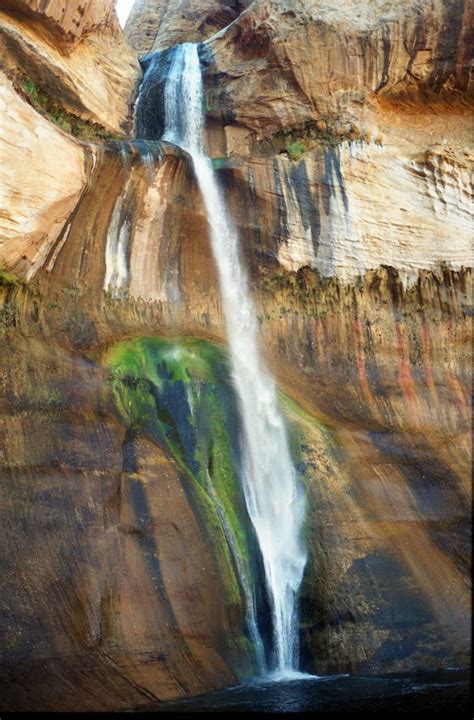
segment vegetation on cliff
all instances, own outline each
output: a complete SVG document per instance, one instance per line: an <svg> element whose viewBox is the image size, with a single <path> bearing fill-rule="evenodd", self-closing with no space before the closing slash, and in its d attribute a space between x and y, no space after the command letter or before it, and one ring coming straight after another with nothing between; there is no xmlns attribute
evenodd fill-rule
<svg viewBox="0 0 474 720"><path fill-rule="evenodd" d="M69 133L83 141L106 140L120 139L120 137L109 132L100 124L85 120L66 110L50 97L46 90L33 81L32 79L23 75L19 75L15 80L15 85L26 100L39 112L65 132Z"/></svg>
<svg viewBox="0 0 474 720"><path fill-rule="evenodd" d="M20 276L13 272L9 270L0 262L0 287L9 287L24 284L25 281Z"/></svg>

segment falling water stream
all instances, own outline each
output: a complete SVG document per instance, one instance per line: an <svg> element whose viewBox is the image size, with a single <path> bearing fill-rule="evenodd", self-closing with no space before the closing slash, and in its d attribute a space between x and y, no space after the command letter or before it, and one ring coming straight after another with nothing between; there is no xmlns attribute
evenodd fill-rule
<svg viewBox="0 0 474 720"><path fill-rule="evenodd" d="M162 139L181 147L190 154L207 213L212 249L218 271L230 353L233 378L239 400L243 429L243 462L242 481L247 508L260 546L273 622L273 670L276 675L283 677L295 672L298 666L298 634L297 595L306 562L306 552L300 538L304 515L305 497L291 459L284 420L278 406L276 386L263 362L259 350L256 312L250 295L248 278L240 258L238 233L231 219L210 160L204 153L203 142L204 117L202 76L197 44L185 43L175 48L165 86L165 131Z"/></svg>

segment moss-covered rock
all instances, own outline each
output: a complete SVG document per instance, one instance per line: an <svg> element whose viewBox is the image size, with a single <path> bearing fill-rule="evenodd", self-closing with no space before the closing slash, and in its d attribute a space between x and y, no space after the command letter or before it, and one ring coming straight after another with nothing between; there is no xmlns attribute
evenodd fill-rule
<svg viewBox="0 0 474 720"><path fill-rule="evenodd" d="M168 452L186 479L196 512L205 528L227 589L229 602L247 605L246 592L255 597L258 583L257 562L258 550L246 509L238 477L240 428L236 400L231 383L226 353L219 346L202 340L188 339L141 338L119 342L105 354L104 361L110 372L108 385L121 421L136 435L145 436Z"/></svg>

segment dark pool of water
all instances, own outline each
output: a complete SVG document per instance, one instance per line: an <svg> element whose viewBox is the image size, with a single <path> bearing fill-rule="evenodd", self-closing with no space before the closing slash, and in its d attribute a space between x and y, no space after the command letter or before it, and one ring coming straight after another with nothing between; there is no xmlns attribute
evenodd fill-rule
<svg viewBox="0 0 474 720"><path fill-rule="evenodd" d="M467 714L469 707L469 673L464 670L449 670L449 671L366 677L362 676L341 676L268 682L256 680L243 685L224 689L184 700L144 706L137 710L155 712L254 712L273 713L310 712L437 712L446 711Z"/></svg>

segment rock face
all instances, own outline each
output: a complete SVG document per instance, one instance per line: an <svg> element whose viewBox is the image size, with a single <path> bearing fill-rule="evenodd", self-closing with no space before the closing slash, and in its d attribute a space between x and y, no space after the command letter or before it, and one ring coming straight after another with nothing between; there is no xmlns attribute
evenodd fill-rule
<svg viewBox="0 0 474 720"><path fill-rule="evenodd" d="M208 41L214 55L219 93L211 95L211 100L232 110L234 122L250 128L261 137L285 127L295 127L311 119L346 113L360 119L362 109L377 112L379 101L397 103L434 103L444 99L464 104L469 87L470 39L472 20L469 3L459 0L448 2L439 0L429 5L410 0L394 4L379 0L373 4L358 0L348 3L304 1L295 4L279 0L256 0L236 21Z"/></svg>
<svg viewBox="0 0 474 720"><path fill-rule="evenodd" d="M209 148L238 230L259 316L264 352L282 390L295 461L308 490L308 560L300 601L301 667L310 672L386 672L467 665L469 660L470 424L471 259L469 253L470 102L465 80L468 21L464 3L332 3L254 2L246 8L223 4L236 18L204 44ZM250 569L263 608L257 551L233 551L226 516L239 542L248 530L229 460L237 431L232 428L232 395L225 369L223 320L204 210L188 157L173 146L141 140L81 142L39 115L5 80L3 94L10 110L1 151L8 211L2 209L0 257L0 421L2 477L0 486L8 531L2 549L5 582L0 697L3 710L114 710L204 691L246 678L255 670L255 655L245 627L245 594L238 575L247 554L257 559ZM217 24L214 3L156 4L153 17L142 2L129 23L137 38L158 19L143 49L204 36ZM222 515L207 480L216 479ZM70 58L97 32L93 29L69 54Z"/></svg>
<svg viewBox="0 0 474 720"><path fill-rule="evenodd" d="M74 47L84 36L101 27L109 25L113 22L113 6L109 0L75 0L66 2L62 0L3 0L2 5L5 10L14 16L27 18L33 22L36 31L45 35L50 34L55 44L62 43L61 48L64 52L70 52Z"/></svg>
<svg viewBox="0 0 474 720"><path fill-rule="evenodd" d="M161 50L183 42L200 42L231 23L245 8L251 4L251 0L184 0L170 3L165 0L136 0L126 25L126 33L133 48L140 54L145 54L151 51Z"/></svg>
<svg viewBox="0 0 474 720"><path fill-rule="evenodd" d="M12 78L25 78L33 82L51 98L52 102L82 118L101 125L112 133L121 134L131 121L131 107L140 73L139 66L121 32L114 14L112 0L96 3L67 3L53 2L46 3L26 2L3 6L0 15L0 27L1 69Z"/></svg>
<svg viewBox="0 0 474 720"><path fill-rule="evenodd" d="M0 88L2 115L2 134L0 138L2 205L5 209L0 218L0 252L3 262L29 279L44 263L48 253L70 217L86 185L86 151L40 115L15 92L9 80L3 75Z"/></svg>
<svg viewBox="0 0 474 720"><path fill-rule="evenodd" d="M329 1L302 0L296 3L283 0L255 0L251 3L224 3L225 10L234 14L235 20L225 27L217 21L212 25L218 31L207 43L214 56L210 77L209 104L212 110L232 113L233 124L251 129L260 139L285 128L298 127L311 120L346 114L347 118L370 119L371 112L377 113L380 102L421 104L426 107L445 99L465 105L467 91L472 92L470 84L471 40L473 22L471 4L463 0L436 0L428 5L417 0L404 0L395 4L382 0L371 2L356 0L346 3ZM196 24L217 14L213 0L169 4L143 0L138 3L127 24L127 35L140 53L161 49L183 41L200 42L207 36Z"/></svg>
<svg viewBox="0 0 474 720"><path fill-rule="evenodd" d="M319 157L309 153L295 163L281 155L277 158L257 158L237 169L227 171L233 184L241 189L242 200L235 199L235 213L243 225L248 224L248 203L252 203L253 213L252 224L259 227L259 241L262 249L284 269L295 272L306 266L317 268L323 277L339 277L348 282L383 264L397 269L404 284L416 282L420 269L433 269L443 261L457 269L470 265L469 250L465 242L471 223L469 181L470 155L462 151L456 152L445 146L434 146L421 152L388 140L384 147L361 142L325 150Z"/></svg>
<svg viewBox="0 0 474 720"><path fill-rule="evenodd" d="M350 280L383 263L397 269L405 282L415 279L419 270L431 268L444 261L456 269L471 264L466 239L472 219L470 212L471 124L468 47L471 19L465 2L435 3L431 9L409 0L392 9L384 2L342 4L305 2L289 5L282 2L253 2L237 19L205 43L209 152L216 156L233 156L227 174L246 201L236 200L235 212L245 214L248 203L255 204L254 218L240 221L258 225L259 238L268 238L268 250L284 268L295 271L306 265L317 268L324 277L334 275ZM152 112L160 113L161 86L153 92ZM131 17L129 31L139 33L142 27L139 16ZM180 23L177 9L169 7L168 22ZM210 12L211 4L203 3L203 13ZM140 12L145 15L148 6L142 3ZM181 39L194 39L191 31ZM158 117L155 130L163 126Z"/></svg>
<svg viewBox="0 0 474 720"><path fill-rule="evenodd" d="M18 364L13 368L2 351L1 376L17 406L24 405L19 415L2 411L2 462L5 469L2 499L7 524L26 521L24 534L9 533L4 546L5 614L2 621L2 708L36 707L48 710L109 710L201 691L236 681L235 669L249 661L247 648L242 643L243 608L226 543L219 541L220 526L214 519L205 524L192 507L199 500L198 487L192 487L189 475L149 438L120 424L114 411L104 367L35 338L21 339L16 335L9 346ZM17 595L20 581L28 590ZM23 440L33 431L26 451ZM213 527L217 538L206 535ZM36 432L41 424L43 435Z"/></svg>

